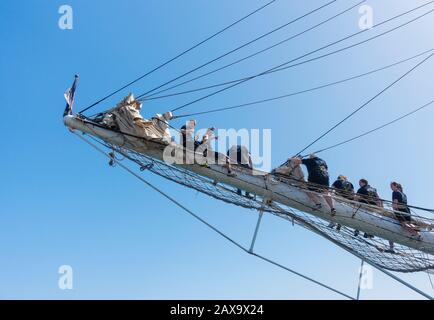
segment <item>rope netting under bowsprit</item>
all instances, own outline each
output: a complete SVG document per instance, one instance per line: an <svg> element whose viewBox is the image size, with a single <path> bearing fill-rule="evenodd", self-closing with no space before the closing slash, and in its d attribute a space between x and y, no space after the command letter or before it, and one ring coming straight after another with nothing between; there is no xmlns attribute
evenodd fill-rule
<svg viewBox="0 0 434 320"><path fill-rule="evenodd" d="M279 204L278 207L281 213L274 213L285 219L292 221L294 216L302 220L302 225L365 260L382 268L394 271L405 272L427 271L434 270L434 257L423 252L395 243L393 253L385 251L389 249L389 241L378 237L370 238L365 238L363 235L355 236L354 229L343 226L339 230L329 227L329 222L304 212L285 206Z"/></svg>
<svg viewBox="0 0 434 320"><path fill-rule="evenodd" d="M386 252L389 248L389 241L378 237L366 238L362 235L355 236L354 229L343 226L339 229L329 227L329 222L320 218L285 205L273 203L265 206L263 200L259 195L253 198L240 195L234 187L215 182L211 179L197 174L186 169L169 165L163 162L131 150L103 143L107 147L122 155L137 164L142 170L146 170L177 183L193 189L219 200L249 209L260 210L271 213L277 216L298 224L322 236L355 255L370 263L385 269L401 272L434 271L434 257L423 252L399 244L395 244L392 252Z"/></svg>

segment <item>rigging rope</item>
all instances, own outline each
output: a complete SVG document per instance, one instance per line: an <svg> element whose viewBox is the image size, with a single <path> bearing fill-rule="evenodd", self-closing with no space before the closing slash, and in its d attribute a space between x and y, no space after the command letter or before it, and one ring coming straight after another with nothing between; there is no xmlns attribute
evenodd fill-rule
<svg viewBox="0 0 434 320"><path fill-rule="evenodd" d="M357 113L363 109L373 101L383 94L385 92L396 84L411 73L420 66L430 59L434 54L433 52L431 54L402 75L397 79L390 84L363 104L348 115L321 135L298 152L297 155L299 155L305 151L310 147L323 138L353 116Z"/></svg>
<svg viewBox="0 0 434 320"><path fill-rule="evenodd" d="M203 100L232 88L248 81L267 74L287 69L288 68L318 59L339 52L343 51L374 39L391 32L403 27L433 12L434 12L434 9L431 9L423 14L416 17L407 22L396 27L383 33L363 41L338 50L334 52L326 54L322 56L307 60L294 65L286 66L293 62L329 47L348 39L356 35L367 31L368 29L363 30L353 34L340 39L329 44L309 52L298 57L285 62L262 72L249 77L236 80L230 82L235 82L235 83L216 91L201 97L190 102L173 109L172 112L179 110ZM371 29L392 20L416 10L424 5L418 7L384 21L378 24L373 26ZM427 4L433 3L434 1L431 1Z"/></svg>
<svg viewBox="0 0 434 320"><path fill-rule="evenodd" d="M363 137L377 131L382 129L412 115L421 110L430 106L434 103L434 100L431 101L416 109L397 118L380 126L349 139L343 141L330 146L319 150L314 152L314 154L322 153L323 152L337 147L348 143Z"/></svg>
<svg viewBox="0 0 434 320"><path fill-rule="evenodd" d="M249 55L243 58L237 60L231 63L208 72L193 78L172 86L168 88L158 91L144 97L143 96L144 100L150 100L150 98L178 87L194 81L217 72L227 68L235 65L241 62L256 56L262 53L272 49L287 42L307 33L333 20L349 11L367 1L363 0L350 7L315 25L281 41L273 45L266 47L266 48ZM139 99L142 95L138 97Z"/></svg>
<svg viewBox="0 0 434 320"><path fill-rule="evenodd" d="M210 113L220 112L228 110L232 110L246 107L272 101L283 99L297 95L307 93L339 84L347 82L353 80L382 71L401 64L409 61L424 55L434 50L434 48L432 48L423 52L408 58L401 60L389 65L360 74L343 79L318 86L278 96L254 101L227 107L222 107L213 109L206 111L177 115L172 118L174 119L202 115ZM151 99L157 99L160 97L155 97ZM182 92L177 94L183 94Z"/></svg>
<svg viewBox="0 0 434 320"><path fill-rule="evenodd" d="M416 21L412 20L404 24L372 37L357 43L351 45L328 53L320 56L316 57L294 64L266 73L266 75L284 70L298 66L317 60L327 57L351 48L355 47L372 40L378 38L391 32L414 21ZM160 96L155 97L148 99L138 99L141 101L151 100L186 94L209 89L226 85L238 82L242 80L250 79L246 77L242 78L225 82L203 87L198 88L176 93ZM378 69L377 72L387 68L415 58L420 56L433 50L433 48L422 53L407 59L401 61L391 65ZM371 72L367 73L368 74L376 71ZM417 17L419 18L423 16Z"/></svg>
<svg viewBox="0 0 434 320"><path fill-rule="evenodd" d="M188 75L229 55L266 37L304 18L332 4L338 0L333 0L317 8L316 8L311 11L300 16L272 30L265 33L260 36L241 45L227 52L192 69L176 77L171 79L160 85L138 96L140 98L145 96L167 85Z"/></svg>
<svg viewBox="0 0 434 320"><path fill-rule="evenodd" d="M82 113L86 111L109 98L119 92L137 82L179 58L200 46L229 29L245 20L251 16L259 12L278 0L272 0L250 13L215 33L203 40L189 48L179 54L163 63L151 70L137 78L129 82L120 88L108 94L79 112Z"/></svg>

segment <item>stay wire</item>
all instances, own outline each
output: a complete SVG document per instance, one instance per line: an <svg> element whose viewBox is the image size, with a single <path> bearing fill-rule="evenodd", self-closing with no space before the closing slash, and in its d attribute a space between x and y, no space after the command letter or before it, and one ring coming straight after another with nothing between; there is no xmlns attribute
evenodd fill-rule
<svg viewBox="0 0 434 320"><path fill-rule="evenodd" d="M429 49L423 52L413 56L396 62L364 73L352 76L347 78L306 89L285 94L274 97L268 98L231 106L212 109L206 111L184 114L174 116L173 119L202 115L210 113L222 112L224 111L237 109L259 104L278 100L283 99L297 95L311 92L347 82L373 74L393 67L409 61L424 55L434 50L434 48Z"/></svg>
<svg viewBox="0 0 434 320"><path fill-rule="evenodd" d="M229 55L266 37L308 16L336 2L338 0L333 0L317 8L282 25L272 30L265 33L260 36L241 45L221 55L198 66L176 77L171 79L160 85L151 89L144 93L136 97L141 98L148 95L153 92L188 75L225 57Z"/></svg>
<svg viewBox="0 0 434 320"><path fill-rule="evenodd" d="M388 90L407 76L431 58L434 54L433 52L431 54L402 75L371 98L360 106L325 132L298 152L297 155L299 155L305 151L310 147L323 138L353 116L363 109L372 102Z"/></svg>
<svg viewBox="0 0 434 320"><path fill-rule="evenodd" d="M227 68L254 57L258 55L274 48L296 38L309 32L335 19L367 1L363 0L342 11L323 21L313 26L274 44L254 53L218 68L193 78L172 86L168 88L158 91L144 97L143 96L143 100L151 100L157 95L168 91L192 82Z"/></svg>
<svg viewBox="0 0 434 320"><path fill-rule="evenodd" d="M314 58L310 60L304 61L297 64L285 67L286 65L329 47L348 39L363 32L367 32L367 29L358 32L340 39L317 49L309 52L298 57L255 75L233 81L230 82L233 84L211 93L194 100L190 102L173 109L172 112L176 111L191 105L239 85L248 81L254 79L263 75L287 69L288 68L318 59L356 46L374 39L391 32L403 27L433 12L434 9L432 9L427 12L409 21L383 33L363 41L338 50L334 52L326 54L322 56ZM406 12L384 21L372 27L373 28L416 10L421 7L434 2L434 1L430 1L430 2L426 4L410 10Z"/></svg>
<svg viewBox="0 0 434 320"><path fill-rule="evenodd" d="M193 50L229 29L245 20L251 16L261 11L278 0L272 0L250 13L215 33L203 40L182 52L151 70L142 75L135 79L129 82L120 88L116 90L111 92L82 110L78 113L82 113L88 110L109 98L151 74L183 56Z"/></svg>
<svg viewBox="0 0 434 320"><path fill-rule="evenodd" d="M318 154L334 148L338 147L356 140L361 138L365 136L380 130L384 128L402 120L426 108L434 103L434 100L431 101L418 108L395 119L375 128L354 137L335 144L325 148L319 150L314 152L314 154Z"/></svg>

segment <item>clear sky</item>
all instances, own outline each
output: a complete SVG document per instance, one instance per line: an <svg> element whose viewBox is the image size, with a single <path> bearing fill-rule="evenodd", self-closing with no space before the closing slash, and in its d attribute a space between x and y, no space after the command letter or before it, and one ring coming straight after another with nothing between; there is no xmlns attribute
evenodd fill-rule
<svg viewBox="0 0 434 320"><path fill-rule="evenodd" d="M0 1L0 103L2 114L0 209L0 298L75 299L101 298L144 299L337 299L337 295L245 254L185 214L178 208L118 168L109 168L106 160L68 132L62 124L63 94L77 72L81 77L76 97L76 109L85 106L128 81L149 70L263 4L264 0L212 1L139 0L119 1L110 0L24 1ZM241 110L198 117L199 127L272 129L272 164L276 166L413 66L417 59L383 72L327 89ZM404 184L410 203L433 208L434 179L432 138L434 109L427 109L393 126L358 141L322 154L329 164L331 177L344 173L354 182L365 176L384 198L390 198L389 181L397 180ZM352 76L411 56L434 47L432 35L434 17L433 13L417 22L379 39L327 58L256 80L182 110L192 112L275 96ZM320 237L280 219L265 215L256 244L257 252L355 296L360 261ZM326 2L278 0L275 4L131 88L133 93L141 93ZM380 125L433 99L432 77L434 61L429 61L315 146L323 147ZM261 71L357 31L360 14L355 9L330 23L252 60L191 84L188 88L229 80ZM254 212L221 203L146 173L149 180L247 246L252 235L257 216ZM298 32L356 2L339 0L333 5L244 49L212 66L221 66ZM419 299L418 295L374 270L374 289L362 291L362 299ZM376 23L427 1L371 0ZM166 111L200 96L191 95L147 103L142 109L145 116ZM69 264L74 270L74 290L59 290L58 285L58 267ZM58 28L59 8L63 3L73 7L73 30L62 30ZM385 30L434 7L431 6L346 42L350 44ZM401 276L433 295L426 273ZM102 111L127 94L128 89L96 109Z"/></svg>

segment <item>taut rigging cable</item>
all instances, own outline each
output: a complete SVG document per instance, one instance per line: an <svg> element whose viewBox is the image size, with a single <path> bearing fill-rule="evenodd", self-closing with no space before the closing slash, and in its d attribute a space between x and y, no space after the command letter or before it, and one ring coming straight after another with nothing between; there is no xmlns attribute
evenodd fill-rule
<svg viewBox="0 0 434 320"><path fill-rule="evenodd" d="M411 111L395 119L377 127L368 131L351 138L338 143L332 145L314 152L314 154L317 154L337 147L348 143L358 139L375 132L406 118L430 106L434 103L434 100L431 101L418 108Z"/></svg>
<svg viewBox="0 0 434 320"><path fill-rule="evenodd" d="M241 45L223 54L200 65L176 77L171 79L160 85L151 89L137 97L142 97L147 95L161 88L194 72L204 67L229 55L266 37L308 16L332 4L338 0L333 0L304 14L272 30L265 33L260 36Z"/></svg>
<svg viewBox="0 0 434 320"><path fill-rule="evenodd" d="M248 81L267 74L278 71L282 70L314 60L348 49L356 46L391 32L396 30L413 22L433 12L434 12L434 9L432 9L427 12L414 18L409 21L383 33L363 41L356 44L351 45L331 53L326 54L322 56L314 58L310 60L304 61L294 65L286 66L286 65L324 49L354 36L362 32L365 32L366 30L361 31L336 41L312 51L309 52L298 57L257 74L239 80L233 84L189 102L171 110L173 112L179 110L203 100L210 97L239 85ZM415 10L417 9L413 9L405 13L401 14L374 26L373 28L379 25L403 15Z"/></svg>
<svg viewBox="0 0 434 320"><path fill-rule="evenodd" d="M346 78L341 80L335 81L318 86L274 97L268 98L231 106L227 107L222 107L213 109L206 111L184 114L174 116L173 119L188 117L213 113L237 109L260 104L263 103L283 99L297 95L306 93L314 91L332 86L343 83L353 80L382 71L401 64L409 61L419 57L428 53L434 50L434 48L432 48L413 56L382 67L360 74ZM150 99L159 99L157 97Z"/></svg>
<svg viewBox="0 0 434 320"><path fill-rule="evenodd" d="M297 155L299 155L334 130L347 120L363 109L369 104L380 96L385 92L407 76L412 72L431 58L434 54L433 52L431 54L402 75L371 98L344 118L325 132L298 152Z"/></svg>
<svg viewBox="0 0 434 320"><path fill-rule="evenodd" d="M333 20L349 11L367 1L363 0L350 7L315 25L298 33L276 43L263 49L231 63L218 68L188 80L153 93L144 97L145 100L149 100L149 98L162 93L194 81L217 72L227 68L235 65L241 62L256 56L262 53L272 49L278 46L296 38L325 24ZM143 94L137 97L142 99Z"/></svg>
<svg viewBox="0 0 434 320"><path fill-rule="evenodd" d="M160 69L200 46L208 41L222 33L248 18L256 13L257 13L264 9L278 0L272 0L250 13L215 33L203 40L189 48L179 54L156 67L137 78L129 82L120 88L110 93L87 107L78 113L82 113L88 110L94 106L104 101L119 92L137 82L149 75Z"/></svg>

